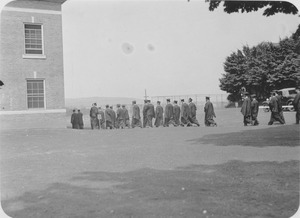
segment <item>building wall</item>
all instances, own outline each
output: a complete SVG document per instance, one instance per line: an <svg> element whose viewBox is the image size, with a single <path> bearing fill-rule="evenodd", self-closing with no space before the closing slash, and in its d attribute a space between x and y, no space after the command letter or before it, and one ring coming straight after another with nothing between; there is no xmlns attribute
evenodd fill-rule
<svg viewBox="0 0 300 218"><path fill-rule="evenodd" d="M63 62L62 27L61 4L41 1L16 1L8 4L1 12L1 33L0 74L0 78L5 84L0 90L0 110L27 110L27 86L26 79L45 79L45 109L60 109L64 108L64 85ZM43 25L44 57L39 59L35 58L24 58L24 27L24 23L32 23L32 22Z"/></svg>

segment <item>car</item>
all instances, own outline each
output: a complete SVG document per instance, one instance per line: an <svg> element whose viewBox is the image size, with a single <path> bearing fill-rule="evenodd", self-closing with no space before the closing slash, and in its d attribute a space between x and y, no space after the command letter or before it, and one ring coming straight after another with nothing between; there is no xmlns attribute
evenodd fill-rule
<svg viewBox="0 0 300 218"><path fill-rule="evenodd" d="M280 92L282 96L281 102L283 106L283 110L294 111L293 102L294 99L297 93L296 90L296 88L283 88L285 89L275 90L273 91ZM263 110L266 112L270 111L269 110L268 105L269 107L269 99L268 99L262 103L262 106L264 106Z"/></svg>

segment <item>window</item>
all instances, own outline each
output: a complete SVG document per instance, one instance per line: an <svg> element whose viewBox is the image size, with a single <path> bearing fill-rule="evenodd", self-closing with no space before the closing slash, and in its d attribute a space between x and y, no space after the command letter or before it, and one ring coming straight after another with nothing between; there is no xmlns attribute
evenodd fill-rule
<svg viewBox="0 0 300 218"><path fill-rule="evenodd" d="M290 95L297 94L296 90L289 90L289 93Z"/></svg>
<svg viewBox="0 0 300 218"><path fill-rule="evenodd" d="M43 50L42 31L42 25L32 24L25 24L25 54L38 54L42 55L43 54Z"/></svg>
<svg viewBox="0 0 300 218"><path fill-rule="evenodd" d="M44 98L44 80L27 80L27 99L28 107L29 109L34 108L43 108L45 107Z"/></svg>

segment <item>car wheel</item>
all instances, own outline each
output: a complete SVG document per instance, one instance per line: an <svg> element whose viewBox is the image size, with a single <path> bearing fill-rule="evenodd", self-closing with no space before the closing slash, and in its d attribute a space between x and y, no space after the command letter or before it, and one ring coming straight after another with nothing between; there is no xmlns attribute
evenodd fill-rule
<svg viewBox="0 0 300 218"><path fill-rule="evenodd" d="M263 103L263 106L268 108L263 108L264 113L265 112L269 112L270 111L269 106L267 103Z"/></svg>
<svg viewBox="0 0 300 218"><path fill-rule="evenodd" d="M288 105L288 106L292 106L293 107L288 107L288 111L294 111L293 102L289 102Z"/></svg>

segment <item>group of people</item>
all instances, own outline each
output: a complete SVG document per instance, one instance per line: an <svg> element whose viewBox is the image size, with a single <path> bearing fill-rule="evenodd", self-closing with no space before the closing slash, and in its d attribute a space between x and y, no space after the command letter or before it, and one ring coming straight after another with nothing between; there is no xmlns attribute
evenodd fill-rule
<svg viewBox="0 0 300 218"><path fill-rule="evenodd" d="M173 100L173 105L168 98L166 101L166 105L163 109L159 100L155 108L150 100L144 100L144 104L141 115L140 107L136 103L136 101L132 101L132 107L131 124L129 113L125 105L117 104L116 112L112 106L106 105L105 109L99 108L95 102L90 109L90 113L91 129L119 129L140 127L141 128L164 127L169 127L169 125L186 127L191 126L200 126L196 116L197 107L193 102L192 98L189 98L187 104L182 98L180 107L177 100ZM245 91L241 111L243 115L243 120L244 126L251 125L259 125L258 119L259 105L255 95L251 95ZM282 124L285 124L285 122L281 100L282 97L280 92L273 91L270 96L269 107L271 112L271 116L268 125L272 125L276 121ZM206 97L206 102L204 108L205 117L204 124L209 127L218 126L214 119L216 117L213 105L210 101L210 97ZM78 110L73 110L73 113L71 117L72 128L77 129L83 129L84 125L83 118L83 114ZM300 90L297 89L298 93L294 99L293 104L294 108L296 111L296 124L299 124L300 116Z"/></svg>
<svg viewBox="0 0 300 218"><path fill-rule="evenodd" d="M167 105L163 108L160 101L157 101L156 107L152 104L150 100L144 100L144 105L141 112L140 107L136 103L136 101L132 101L132 107L131 124L129 113L125 105L117 104L117 109L113 111L113 106L106 105L104 110L95 103L91 106L90 113L91 129L119 129L140 127L141 128L164 127L169 127L169 125L178 126L200 126L200 125L196 117L197 108L190 97L187 104L182 98L181 101L181 106L178 105L178 101L174 100L172 105L169 98L166 101ZM204 108L205 116L205 126L217 126L216 122L214 121L215 115L214 109L209 97L206 97L206 103ZM79 120L73 117L78 117L79 112L73 111L71 119L72 127L75 128L78 126L83 128L83 121L79 126ZM82 115L80 115L81 119Z"/></svg>
<svg viewBox="0 0 300 218"><path fill-rule="evenodd" d="M81 111L79 110L81 109L73 109L73 112L71 116L71 120L72 128L75 129L82 129L84 128L83 115Z"/></svg>
<svg viewBox="0 0 300 218"><path fill-rule="evenodd" d="M243 114L244 120L243 118L244 126L247 126L248 124L255 125L259 125L259 123L257 119L258 115L259 108L259 104L257 100L255 95L249 95L249 93L245 92L244 95L243 103L241 109L241 113ZM282 93L279 91L273 91L270 98L269 103L269 107L271 112L271 116L268 125L273 125L274 122L277 121L281 124L285 124L285 119L283 113L283 106L281 101L282 97ZM296 124L299 124L300 114L300 89L297 89L298 94L295 97L293 102L293 106L296 111Z"/></svg>

